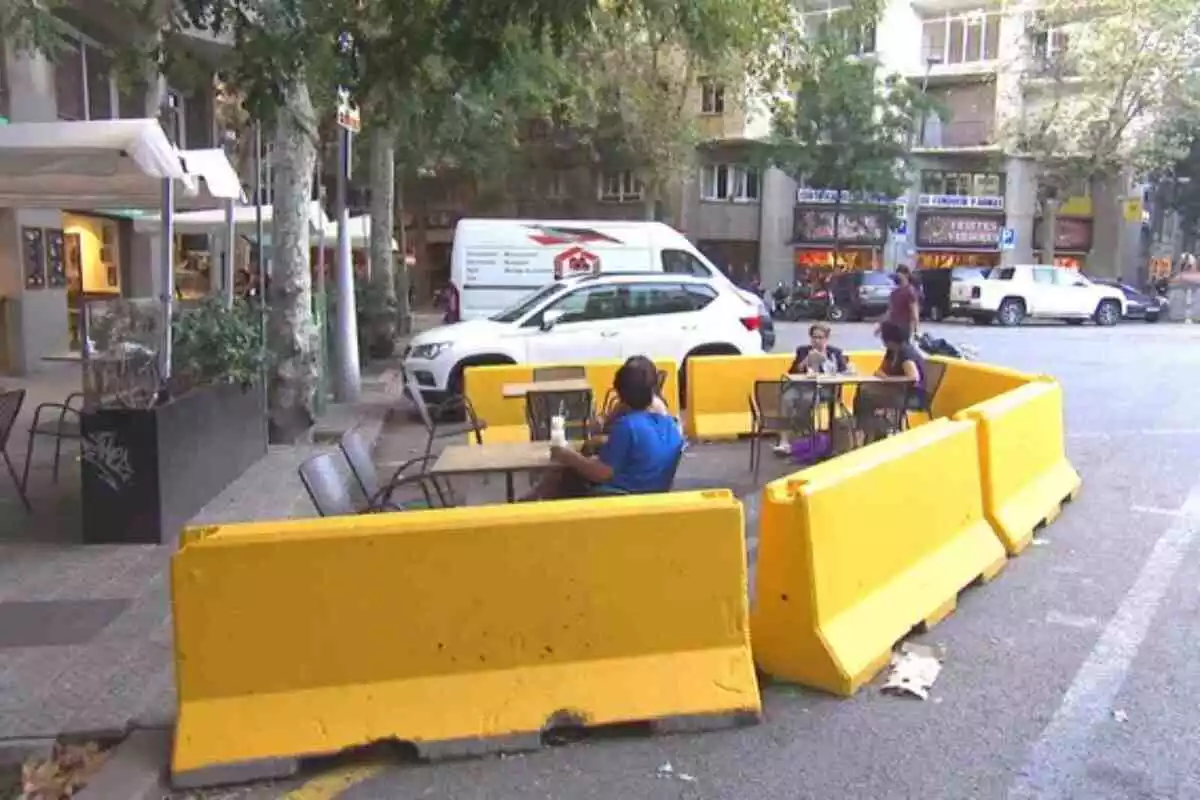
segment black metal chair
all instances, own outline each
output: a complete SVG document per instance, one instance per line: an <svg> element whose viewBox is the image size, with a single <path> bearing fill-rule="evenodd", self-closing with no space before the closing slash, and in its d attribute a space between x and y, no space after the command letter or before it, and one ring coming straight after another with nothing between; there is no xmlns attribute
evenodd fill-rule
<svg viewBox="0 0 1200 800"><path fill-rule="evenodd" d="M27 486L29 472L36 440L38 436L53 438L55 443L52 477L56 483L58 479L62 447L64 439L82 442L82 412L85 395L81 392L70 393L63 403L46 402L39 405L35 410L29 433L22 485ZM43 412L47 412L47 419L43 420Z"/></svg>
<svg viewBox="0 0 1200 800"><path fill-rule="evenodd" d="M797 410L796 415L788 414L783 407L783 392L791 383L785 378L778 380L764 380L756 381L749 399L751 422L750 468L756 481L758 476L762 458L761 447L762 441L798 431L811 432L813 413L813 407ZM813 392L813 403L817 402L817 393Z"/></svg>
<svg viewBox="0 0 1200 800"><path fill-rule="evenodd" d="M25 389L0 391L0 455L3 459L14 486L27 512L32 512L32 508L26 492L26 485L24 481L19 479L15 468L7 452L7 445L12 432L15 427L25 396Z"/></svg>
<svg viewBox="0 0 1200 800"><path fill-rule="evenodd" d="M365 498L356 498L339 461L343 461L334 453L322 453L306 459L299 467L299 476L318 514L323 517L355 515L366 510Z"/></svg>
<svg viewBox="0 0 1200 800"><path fill-rule="evenodd" d="M432 452L434 442L438 439L473 434L477 444L482 444L482 431L488 427L486 421L478 418L469 399L462 395L455 395L441 403L431 406L426 404L421 394L419 385L411 375L407 374L405 379L407 393L417 410L421 421L428 434L424 455L429 456ZM466 416L463 422L446 422L447 417L459 411Z"/></svg>
<svg viewBox="0 0 1200 800"><path fill-rule="evenodd" d="M421 456L405 462L396 469L387 483L381 486L370 449L357 428L344 433L339 442L339 447L370 510L404 510L415 506L411 503L395 503L391 497L398 488L410 485L419 487L429 507L452 505L452 494L448 484L443 486L436 477L427 474L428 465L436 456ZM419 473L406 475L406 470L419 465ZM433 503L436 495L437 503Z"/></svg>
<svg viewBox="0 0 1200 800"><path fill-rule="evenodd" d="M580 379L586 379L586 368L582 366L554 366L552 367L535 367L531 375L534 382Z"/></svg>
<svg viewBox="0 0 1200 800"><path fill-rule="evenodd" d="M588 435L588 424L593 415L592 394L591 389L579 391L534 391L526 393L526 416L531 441L546 441L550 440L551 418L560 414L565 417L565 429L567 440L577 440L586 439Z"/></svg>

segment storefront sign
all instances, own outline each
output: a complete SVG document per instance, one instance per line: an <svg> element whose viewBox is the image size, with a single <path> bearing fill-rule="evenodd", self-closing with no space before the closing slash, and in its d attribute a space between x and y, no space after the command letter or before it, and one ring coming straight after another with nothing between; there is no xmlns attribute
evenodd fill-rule
<svg viewBox="0 0 1200 800"><path fill-rule="evenodd" d="M1092 220L1058 217L1056 223L1055 251L1087 253L1092 247L1093 226ZM1033 250L1041 250L1043 246L1042 230L1043 226L1043 219L1037 219L1034 226L1033 245Z"/></svg>
<svg viewBox="0 0 1200 800"><path fill-rule="evenodd" d="M858 270L877 269L880 265L877 255L877 251L869 249L852 248L839 251L836 259L838 270ZM835 260L833 249L795 249L794 260L797 270L804 270L815 269L820 270L833 268Z"/></svg>
<svg viewBox="0 0 1200 800"><path fill-rule="evenodd" d="M799 188L797 192L797 204L832 204L840 202L846 204L885 205L904 202L904 198L890 198L885 195L876 193L853 193L845 190L839 191L828 189L821 189Z"/></svg>
<svg viewBox="0 0 1200 800"><path fill-rule="evenodd" d="M877 213L845 212L837 215L836 232L834 223L835 213L830 210L797 208L795 214L794 238L796 243L830 243L836 241L858 244L869 244L880 245L886 240L886 229L882 215Z"/></svg>
<svg viewBox="0 0 1200 800"><path fill-rule="evenodd" d="M924 208L928 207L935 208L963 208L987 210L1004 210L1004 198L1000 196L970 196L923 194L919 196L918 205Z"/></svg>
<svg viewBox="0 0 1200 800"><path fill-rule="evenodd" d="M922 270L937 269L948 269L959 267L985 268L999 265L999 254L993 253L949 252L927 251L917 254L917 266Z"/></svg>
<svg viewBox="0 0 1200 800"><path fill-rule="evenodd" d="M998 216L977 216L934 214L927 214L919 217L918 222L917 243L919 247L953 247L994 248L998 247L1005 218Z"/></svg>

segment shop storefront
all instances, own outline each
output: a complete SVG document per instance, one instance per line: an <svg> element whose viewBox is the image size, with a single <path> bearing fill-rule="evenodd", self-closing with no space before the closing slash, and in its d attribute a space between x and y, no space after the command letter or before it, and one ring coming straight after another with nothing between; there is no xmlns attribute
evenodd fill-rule
<svg viewBox="0 0 1200 800"><path fill-rule="evenodd" d="M68 323L71 349L76 350L81 348L80 323L83 301L94 299L109 299L120 296L122 292L121 267L123 246L122 221L116 218L65 211L62 215L62 232L47 230L45 246L47 258L46 284L51 288L65 287L67 291Z"/></svg>
<svg viewBox="0 0 1200 800"><path fill-rule="evenodd" d="M710 240L699 240L696 248L733 279L747 282L759 277L758 252L758 241Z"/></svg>
<svg viewBox="0 0 1200 800"><path fill-rule="evenodd" d="M887 237L887 228L884 211L853 209L837 212L827 207L802 207L796 207L793 240L795 264L798 276L815 269L858 270L877 269L882 266L884 244Z"/></svg>
<svg viewBox="0 0 1200 800"><path fill-rule="evenodd" d="M1004 216L995 214L971 214L923 213L918 215L916 240L917 250L917 266L924 269L947 269L957 267L981 267L994 266L999 263L999 245L1004 223Z"/></svg>
<svg viewBox="0 0 1200 800"><path fill-rule="evenodd" d="M1092 247L1093 231L1093 222L1090 218L1060 217L1056 218L1055 256L1054 261L1055 265L1081 270L1086 267L1086 259ZM1044 263L1046 257L1043 252L1042 234L1043 218L1035 219L1033 238L1034 259L1038 263Z"/></svg>

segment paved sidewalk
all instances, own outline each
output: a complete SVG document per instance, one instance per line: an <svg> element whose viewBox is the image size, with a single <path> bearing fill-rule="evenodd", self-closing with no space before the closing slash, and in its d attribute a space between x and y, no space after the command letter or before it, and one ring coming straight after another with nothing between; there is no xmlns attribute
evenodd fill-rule
<svg viewBox="0 0 1200 800"><path fill-rule="evenodd" d="M134 727L168 726L174 716L171 627L167 572L172 546L78 545L81 525L77 447L65 444L59 483L51 481L52 446L39 440L30 474L29 491L35 513L27 516L6 478L0 481L0 746L20 740L52 738L62 734L110 736ZM199 513L197 523L312 516L312 508L296 475L298 463L322 445L276 447ZM61 400L78 385L78 366L57 364L52 370L27 379L1 378L0 385L26 387L29 395L8 451L20 468L23 464L27 429L37 402ZM376 436L387 407L397 398L382 396L378 376L364 375L364 402L353 408L332 406L333 420L321 420L327 437L362 423Z"/></svg>

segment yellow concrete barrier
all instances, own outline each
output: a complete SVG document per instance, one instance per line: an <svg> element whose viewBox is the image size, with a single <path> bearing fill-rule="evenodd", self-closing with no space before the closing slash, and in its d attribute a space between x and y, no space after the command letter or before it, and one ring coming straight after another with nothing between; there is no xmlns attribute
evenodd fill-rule
<svg viewBox="0 0 1200 800"><path fill-rule="evenodd" d="M937 420L766 485L761 506L755 606L752 613L752 633L756 662L770 675L849 697L888 663L893 645L919 623L934 624L954 609L959 591L978 579L990 579L1005 565L1005 552L983 515L977 437L972 423ZM925 490L914 483L915 476L936 476L936 490Z"/></svg>
<svg viewBox="0 0 1200 800"><path fill-rule="evenodd" d="M795 356L794 351L758 356L705 356L689 358L687 362L687 402L684 419L685 431L691 437L702 440L730 439L751 433L751 415L749 409L749 398L756 382L780 380L791 366ZM883 350L846 352L848 358L860 374L871 374L877 369L883 354ZM843 403L852 408L854 387L844 388Z"/></svg>
<svg viewBox="0 0 1200 800"><path fill-rule="evenodd" d="M955 419L967 420L977 424L985 514L1010 554L1017 554L1028 546L1038 525L1052 521L1058 514L1064 500L1073 499L1081 487L1081 478L1066 458L1061 387L1053 379L1041 377L1036 380L969 407L955 415Z"/></svg>
<svg viewBox="0 0 1200 800"><path fill-rule="evenodd" d="M946 365L945 373L933 397L932 410L934 418L949 418L966 408L1037 380L1036 376L1003 367L958 359L931 356L930 360Z"/></svg>
<svg viewBox="0 0 1200 800"><path fill-rule="evenodd" d="M464 371L464 392L471 402L478 416L489 424L483 435L484 443L528 441L529 437L525 414L525 400L520 397L503 397L503 386L510 383L526 383L533 380L533 370L537 368L569 365L564 364L529 364L468 367ZM624 358L571 363L585 368L587 379L592 389L594 402L598 410L612 386L616 371L624 362ZM675 413L679 414L678 366L672 359L652 359L658 368L667 374L662 393L669 408Z"/></svg>
<svg viewBox="0 0 1200 800"><path fill-rule="evenodd" d="M552 719L589 725L711 716L757 716L762 709L749 645L742 505L727 490L217 526L190 532L171 564L179 712L171 766L176 776L301 755L327 753L384 739L407 740L423 746L539 732Z"/></svg>

